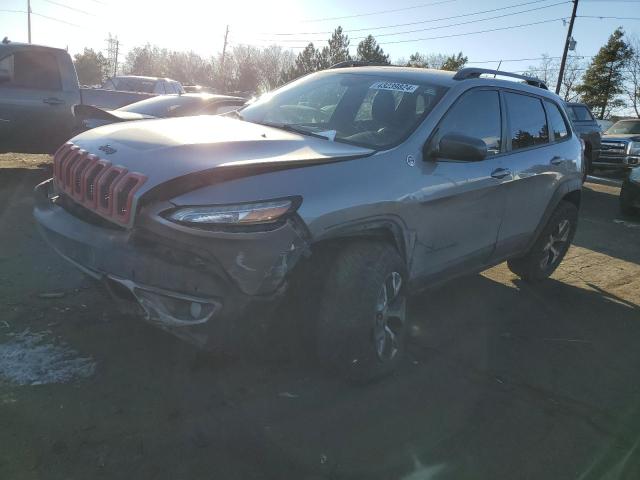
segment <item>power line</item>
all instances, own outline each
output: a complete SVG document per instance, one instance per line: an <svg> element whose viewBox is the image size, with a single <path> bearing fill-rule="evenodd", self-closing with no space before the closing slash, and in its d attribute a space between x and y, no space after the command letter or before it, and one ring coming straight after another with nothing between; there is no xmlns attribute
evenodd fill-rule
<svg viewBox="0 0 640 480"><path fill-rule="evenodd" d="M460 18L487 13L491 13L502 10L540 3L548 0L533 0L535 1L530 1L487 10L473 12L445 17L436 18L427 20L373 27L368 27L355 29L343 30L344 33L351 33L355 32L376 30L408 26L435 22ZM259 34L261 35L288 36L297 35L311 35L332 34L332 31L324 31L320 32L309 32L287 33L273 33L265 32Z"/></svg>
<svg viewBox="0 0 640 480"><path fill-rule="evenodd" d="M500 27L496 28L477 31L446 35L418 38L380 42L377 44L381 45L385 45L403 43L408 43L428 40L432 40L465 36L507 30L537 25L566 20L565 16L557 18L522 24L504 27ZM302 49L306 48L306 44L305 46L293 46L287 47L293 49Z"/></svg>
<svg viewBox="0 0 640 480"><path fill-rule="evenodd" d="M40 17L50 20L58 22L72 26L80 28L82 28L81 25L80 25L70 22L53 17L38 13L32 11L31 14Z"/></svg>
<svg viewBox="0 0 640 480"><path fill-rule="evenodd" d="M95 14L88 12L84 10L57 2L53 0L42 0L45 2L64 8L81 13L85 15L92 16L96 16Z"/></svg>
<svg viewBox="0 0 640 480"><path fill-rule="evenodd" d="M466 62L472 64L495 63L500 61L505 62L513 62L530 61L543 60L547 59L552 60L557 59L561 59L561 57L546 56L546 57L527 58L513 59L499 59L493 60L471 61ZM577 56L572 56L569 58L581 59L588 58L592 58L592 56L575 55Z"/></svg>
<svg viewBox="0 0 640 480"><path fill-rule="evenodd" d="M570 0L564 0L564 1L546 6L529 9L486 18L466 21L452 24L435 26L427 28L401 31L402 32L394 32L378 34L377 33L376 38L388 36L402 35L404 34L413 33L460 26L469 24L482 22L521 14L544 9L570 3ZM286 39L278 41L282 42L300 42L306 40L300 39ZM351 40L360 40L367 37L352 37ZM309 41L322 41L325 39L314 39Z"/></svg>
<svg viewBox="0 0 640 480"><path fill-rule="evenodd" d="M395 9L383 10L367 13L335 17L329 17L314 19L302 20L301 23L309 23L327 21L347 19L368 16L397 12L428 7L457 1L459 0L441 0L441 1L408 7L406 7Z"/></svg>
<svg viewBox="0 0 640 480"><path fill-rule="evenodd" d="M626 20L640 20L640 17L626 17L606 16L586 16L578 15L577 18L581 18L600 19L607 19Z"/></svg>

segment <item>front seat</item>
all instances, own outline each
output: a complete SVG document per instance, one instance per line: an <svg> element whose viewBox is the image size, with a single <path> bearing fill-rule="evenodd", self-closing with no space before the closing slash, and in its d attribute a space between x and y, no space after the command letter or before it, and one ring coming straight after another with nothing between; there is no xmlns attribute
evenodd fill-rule
<svg viewBox="0 0 640 480"><path fill-rule="evenodd" d="M372 121L375 130L390 126L395 116L395 100L393 94L387 90L379 90L376 94L373 100L371 109Z"/></svg>

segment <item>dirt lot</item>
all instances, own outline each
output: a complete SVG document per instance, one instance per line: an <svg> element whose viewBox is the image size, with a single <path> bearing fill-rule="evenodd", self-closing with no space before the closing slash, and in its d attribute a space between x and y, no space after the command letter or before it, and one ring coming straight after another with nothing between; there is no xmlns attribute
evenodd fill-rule
<svg viewBox="0 0 640 480"><path fill-rule="evenodd" d="M587 183L576 244L551 280L536 287L520 282L504 265L413 298L410 305L413 337L409 357L395 376L372 386L353 388L295 361L217 360L199 355L193 348L143 323L118 315L103 292L54 255L36 233L30 212L32 187L49 175L48 157L0 156L0 255L0 479L74 479L103 478L198 479L205 478L246 479L639 479L640 471L640 218L621 218L617 206L618 187Z"/></svg>

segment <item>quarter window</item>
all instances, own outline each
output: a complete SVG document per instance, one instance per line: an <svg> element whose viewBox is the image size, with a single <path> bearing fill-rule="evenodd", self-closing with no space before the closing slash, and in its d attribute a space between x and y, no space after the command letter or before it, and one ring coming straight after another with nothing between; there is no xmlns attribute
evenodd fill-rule
<svg viewBox="0 0 640 480"><path fill-rule="evenodd" d="M475 90L464 95L452 108L447 114L440 126L439 138L448 133L457 133L483 140L487 145L489 156L500 153L501 147L501 114L499 96L498 91L484 90Z"/></svg>
<svg viewBox="0 0 640 480"><path fill-rule="evenodd" d="M559 107L555 104L551 102L546 102L549 124L550 127L553 132L555 141L560 141L569 137L567 125L563 116L560 111Z"/></svg>
<svg viewBox="0 0 640 480"><path fill-rule="evenodd" d="M545 112L541 100L534 97L507 92L505 98L510 120L510 132L512 147L513 150L521 149L544 144L549 143L549 135Z"/></svg>
<svg viewBox="0 0 640 480"><path fill-rule="evenodd" d="M586 121L590 122L594 120L590 112L586 107L582 106L574 106L569 108L572 121Z"/></svg>

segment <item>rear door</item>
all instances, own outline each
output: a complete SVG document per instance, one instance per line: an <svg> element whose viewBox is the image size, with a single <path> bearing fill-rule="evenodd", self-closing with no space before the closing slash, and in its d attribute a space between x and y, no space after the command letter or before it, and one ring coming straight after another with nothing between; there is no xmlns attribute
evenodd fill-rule
<svg viewBox="0 0 640 480"><path fill-rule="evenodd" d="M0 60L0 69L9 72L8 79L0 84L0 150L22 152L46 152L51 151L68 139L73 122L73 106L77 91L65 93L56 52L47 49L29 48L14 51Z"/></svg>
<svg viewBox="0 0 640 480"><path fill-rule="evenodd" d="M448 111L440 122L430 143L429 149L438 144L440 138L449 133L457 133L481 139L487 144L489 155L482 161L463 161L437 156L424 163L424 202L420 203L415 218L409 219L418 234L412 269L415 276L428 281L435 279L441 280L482 267L489 259L494 250L505 207L505 196L503 185L510 180L510 175L504 164L503 117L498 90L479 88L465 92Z"/></svg>
<svg viewBox="0 0 640 480"><path fill-rule="evenodd" d="M569 138L569 129L564 118L559 110L548 110L554 122L551 134L544 101L542 98L519 91L502 91L503 101L507 114L507 146L508 153L505 157L505 164L513 176L505 186L506 196L506 209L503 223L501 227L494 259L498 259L525 248L535 231L560 182L566 173L572 162L570 148L564 141ZM556 142L555 135L556 130L558 138Z"/></svg>

